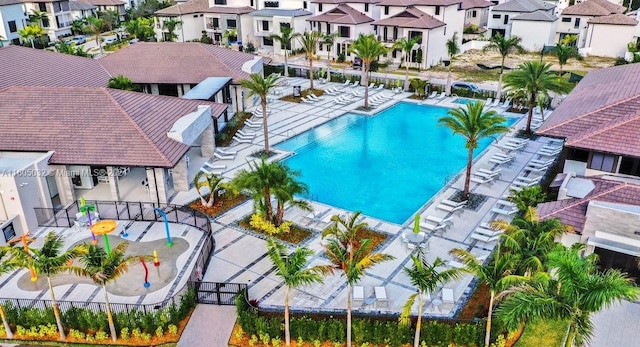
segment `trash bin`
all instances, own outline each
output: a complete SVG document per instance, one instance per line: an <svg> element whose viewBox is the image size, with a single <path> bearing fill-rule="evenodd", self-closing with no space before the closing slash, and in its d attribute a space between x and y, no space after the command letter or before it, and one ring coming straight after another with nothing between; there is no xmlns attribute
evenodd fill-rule
<svg viewBox="0 0 640 347"><path fill-rule="evenodd" d="M297 85L299 86L293 86L293 96L296 97L300 97L301 95L301 86Z"/></svg>

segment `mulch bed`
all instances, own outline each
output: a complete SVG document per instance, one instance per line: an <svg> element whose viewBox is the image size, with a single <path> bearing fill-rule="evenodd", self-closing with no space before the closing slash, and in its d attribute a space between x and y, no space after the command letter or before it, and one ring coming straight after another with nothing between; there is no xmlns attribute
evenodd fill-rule
<svg viewBox="0 0 640 347"><path fill-rule="evenodd" d="M456 318L461 319L486 318L488 313L488 305L490 297L490 291L487 285L481 284L476 289L470 297Z"/></svg>
<svg viewBox="0 0 640 347"><path fill-rule="evenodd" d="M301 92L301 96L299 97L295 97L292 95L288 95L283 97L278 100L281 100L291 102L300 103L301 101L301 97L306 97L311 93L315 94L314 95L319 97L325 94L324 90L320 89L316 89L310 90L312 89L307 89L302 91Z"/></svg>
<svg viewBox="0 0 640 347"><path fill-rule="evenodd" d="M247 112L239 112L230 119L226 126L221 132L216 135L215 140L216 146L225 147L229 146L232 142L233 138L237 131L244 127L245 121L251 117L251 113Z"/></svg>
<svg viewBox="0 0 640 347"><path fill-rule="evenodd" d="M285 242L296 245L302 242L311 236L313 232L307 229L300 227L296 225L292 225L288 233L281 233L273 235L269 235L260 230L255 229L249 224L250 220L250 216L247 216L239 222L239 225L244 228L250 230L255 233L263 235L266 237L274 236L273 237Z"/></svg>
<svg viewBox="0 0 640 347"><path fill-rule="evenodd" d="M246 195L241 194L237 196L226 195L219 197L215 204L211 207L207 207L202 205L200 199L196 200L188 205L192 209L199 211L211 217L216 217L250 199L250 197Z"/></svg>

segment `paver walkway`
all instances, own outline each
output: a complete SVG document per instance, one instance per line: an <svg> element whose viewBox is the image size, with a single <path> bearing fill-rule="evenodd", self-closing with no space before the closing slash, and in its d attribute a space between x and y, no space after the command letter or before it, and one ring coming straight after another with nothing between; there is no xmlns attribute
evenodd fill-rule
<svg viewBox="0 0 640 347"><path fill-rule="evenodd" d="M179 347L227 347L237 316L235 306L228 306L206 305L201 304L196 307L177 345Z"/></svg>
<svg viewBox="0 0 640 347"><path fill-rule="evenodd" d="M640 315L640 303L636 302L628 302L626 301L621 304L617 304L594 315L592 320L594 325L594 335L592 340L587 347L616 347L620 346L631 347L640 347L640 331L637 326L638 318Z"/></svg>

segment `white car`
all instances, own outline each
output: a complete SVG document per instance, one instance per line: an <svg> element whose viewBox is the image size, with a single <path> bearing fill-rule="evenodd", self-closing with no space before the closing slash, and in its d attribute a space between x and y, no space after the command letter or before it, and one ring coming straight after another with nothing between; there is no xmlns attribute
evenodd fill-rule
<svg viewBox="0 0 640 347"><path fill-rule="evenodd" d="M117 41L117 38L115 37L111 37L103 39L103 41L102 41L104 45L111 44Z"/></svg>

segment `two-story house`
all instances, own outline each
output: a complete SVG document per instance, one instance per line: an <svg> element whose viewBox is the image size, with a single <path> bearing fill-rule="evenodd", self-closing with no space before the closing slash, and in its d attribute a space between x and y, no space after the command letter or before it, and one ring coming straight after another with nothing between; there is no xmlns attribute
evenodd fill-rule
<svg viewBox="0 0 640 347"><path fill-rule="evenodd" d="M493 3L486 0L463 0L462 5L462 9L465 10L465 28L472 25L479 27L486 27L488 22L489 10Z"/></svg>
<svg viewBox="0 0 640 347"><path fill-rule="evenodd" d="M250 14L253 18L253 33L257 40L257 46L260 50L272 52L276 54L283 54L282 46L276 43L276 45L270 35L279 35L282 26L287 26L292 28L294 32L303 33L307 27L307 19L313 14L309 10L301 8L284 8L281 6L296 6L296 1L287 1L262 1L265 8L255 11ZM293 49L300 47L298 40L292 40L291 47ZM302 5L306 8L310 7L305 0Z"/></svg>
<svg viewBox="0 0 640 347"><path fill-rule="evenodd" d="M588 21L585 46L580 52L586 55L590 55L614 57L620 57L624 56L627 49L627 45L632 42L638 42L638 37L639 21L632 17L617 13L606 16L596 17Z"/></svg>
<svg viewBox="0 0 640 347"><path fill-rule="evenodd" d="M492 37L498 34L498 33L504 37L510 37L512 28L512 18L528 13L532 13L537 11L541 11L550 15L553 15L554 11L554 5L538 0L511 0L509 1L492 7L490 11L487 27ZM546 44L549 42L539 42ZM531 30L537 30L532 28Z"/></svg>
<svg viewBox="0 0 640 347"><path fill-rule="evenodd" d="M169 20L174 20L182 22L174 28L173 34L177 36L175 41L184 42L196 39L200 39L203 31L205 31L204 13L209 7L209 0L193 0L184 2L156 11L155 26L156 37L160 40L165 41L169 41L167 37L169 33L164 23Z"/></svg>
<svg viewBox="0 0 640 347"><path fill-rule="evenodd" d="M626 9L622 6L614 4L606 0L588 0L568 7L562 11L557 28L556 37L556 42L562 40L569 35L576 35L577 39L574 44L579 48L584 48L587 40L587 27L589 21L597 17L607 16L613 14L622 14Z"/></svg>
<svg viewBox="0 0 640 347"><path fill-rule="evenodd" d="M334 58L343 53L350 61L351 55L349 48L352 42L361 34L369 34L372 29L371 23L374 19L350 6L346 4L338 4L338 5L321 14L312 17L307 19L310 23L310 29L319 31L324 34L339 33L332 48L324 44L319 45L318 54L324 53L323 57L327 55Z"/></svg>
<svg viewBox="0 0 640 347"><path fill-rule="evenodd" d="M375 33L390 47L400 38L404 37L409 38L420 36L421 39L412 52L409 62L424 69L435 65L448 58L445 42L456 33L460 44L462 40L466 12L462 7L462 0L419 0L415 1L403 0L384 0L377 4L381 9L381 18L373 23ZM388 58L400 63L402 52L395 50L390 52Z"/></svg>
<svg viewBox="0 0 640 347"><path fill-rule="evenodd" d="M212 39L214 43L222 43L225 36L228 43L240 41L245 45L249 42L256 44L253 32L253 17L249 14L255 10L255 0L235 0L231 1L225 0L211 0L209 3L210 7L204 12L204 20L205 30L208 36Z"/></svg>
<svg viewBox="0 0 640 347"><path fill-rule="evenodd" d="M538 52L548 45L553 44L557 25L558 25L558 17L548 11L537 11L529 13L524 13L516 16L511 19L512 23L511 28L511 36L516 36L520 38L522 47L529 51Z"/></svg>
<svg viewBox="0 0 640 347"><path fill-rule="evenodd" d="M22 29L27 24L28 15L26 12L26 6L19 0L11 0L0 3L0 27L0 46L11 44L20 45L20 37L17 32Z"/></svg>
<svg viewBox="0 0 640 347"><path fill-rule="evenodd" d="M123 15L125 14L125 8L128 4L127 2L120 0L77 0L82 1L88 4L95 6L97 11L105 12L106 11L115 11Z"/></svg>
<svg viewBox="0 0 640 347"><path fill-rule="evenodd" d="M81 19L96 16L97 14L98 7L83 1L72 0L68 3L70 4L71 16L72 20Z"/></svg>

